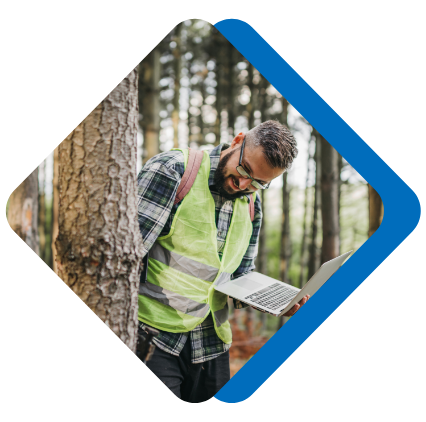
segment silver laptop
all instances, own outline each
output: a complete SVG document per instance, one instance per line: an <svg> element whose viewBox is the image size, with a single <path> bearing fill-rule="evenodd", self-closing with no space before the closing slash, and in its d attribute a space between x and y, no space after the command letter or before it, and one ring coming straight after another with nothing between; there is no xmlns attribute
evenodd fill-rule
<svg viewBox="0 0 426 422"><path fill-rule="evenodd" d="M334 274L345 261L352 251L346 253L323 264L301 290L297 288L285 283L256 272L252 272L234 280L230 280L216 286L215 289L221 292L252 306L275 316L280 316L286 313L307 294L311 296Z"/></svg>

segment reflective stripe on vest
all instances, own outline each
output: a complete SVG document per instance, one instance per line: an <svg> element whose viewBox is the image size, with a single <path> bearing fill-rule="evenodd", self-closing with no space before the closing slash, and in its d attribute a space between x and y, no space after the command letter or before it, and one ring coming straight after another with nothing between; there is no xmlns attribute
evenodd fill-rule
<svg viewBox="0 0 426 422"><path fill-rule="evenodd" d="M227 301L225 307L215 312L213 312L214 319L217 326L220 327L228 320L229 308Z"/></svg>
<svg viewBox="0 0 426 422"><path fill-rule="evenodd" d="M207 316L211 306L205 303L200 303L153 284L147 281L146 283L140 283L139 294L147 296L184 313L198 318Z"/></svg>
<svg viewBox="0 0 426 422"><path fill-rule="evenodd" d="M208 281L213 282L218 274L218 269L185 257L178 254L176 252L170 251L161 246L158 242L155 242L150 251L150 257L176 270L192 276L198 278Z"/></svg>

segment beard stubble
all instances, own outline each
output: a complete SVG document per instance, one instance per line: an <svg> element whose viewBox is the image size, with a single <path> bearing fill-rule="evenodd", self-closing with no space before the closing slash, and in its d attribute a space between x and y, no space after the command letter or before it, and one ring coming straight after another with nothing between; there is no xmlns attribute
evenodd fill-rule
<svg viewBox="0 0 426 422"><path fill-rule="evenodd" d="M238 149L234 149L226 155L220 160L214 176L214 184L216 189L221 196L229 200L233 200L244 196L251 193L250 191L246 190L240 192L232 193L232 194L225 190L225 183L229 177L233 177L230 175L225 177L225 169L226 165L231 157L235 152L239 151Z"/></svg>

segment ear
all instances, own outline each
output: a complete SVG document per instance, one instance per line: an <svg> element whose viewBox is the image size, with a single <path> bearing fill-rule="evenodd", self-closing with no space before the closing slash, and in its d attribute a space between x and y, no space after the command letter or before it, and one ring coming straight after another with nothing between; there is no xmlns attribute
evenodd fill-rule
<svg viewBox="0 0 426 422"><path fill-rule="evenodd" d="M233 140L230 147L233 149L234 148L242 144L243 141L245 136L241 131Z"/></svg>

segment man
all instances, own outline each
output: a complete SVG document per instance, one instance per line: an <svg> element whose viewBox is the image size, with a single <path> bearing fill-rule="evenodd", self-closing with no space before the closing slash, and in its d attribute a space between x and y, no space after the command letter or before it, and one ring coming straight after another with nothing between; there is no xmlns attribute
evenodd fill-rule
<svg viewBox="0 0 426 422"><path fill-rule="evenodd" d="M188 161L188 150L175 150L157 155L147 162L138 177L138 217L145 248L149 255L148 273L146 283L141 283L139 299L139 331L142 336L148 325L161 331L154 341L156 348L147 365L179 398L191 402L201 402L209 399L230 379L229 352L232 336L228 319L227 296L214 290L214 285L231 277L236 278L253 270L262 218L260 198L255 192L269 187L270 182L289 168L297 153L296 142L288 128L275 121L266 121L244 134L237 134L230 146L222 143L209 153L205 152L193 186L183 200L175 203L176 194ZM248 203L254 194L254 219L250 218ZM300 303L295 305L287 315L292 316L306 301L306 296ZM245 306L241 302L235 301L236 308Z"/></svg>

